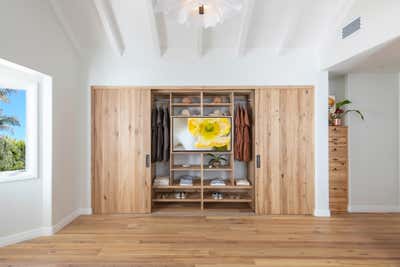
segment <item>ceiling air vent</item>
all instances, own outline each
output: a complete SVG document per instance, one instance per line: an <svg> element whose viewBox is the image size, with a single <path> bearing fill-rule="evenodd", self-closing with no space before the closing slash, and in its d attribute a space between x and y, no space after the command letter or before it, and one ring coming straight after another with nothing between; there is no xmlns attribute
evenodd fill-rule
<svg viewBox="0 0 400 267"><path fill-rule="evenodd" d="M358 18L354 20L342 29L342 39L344 39L346 38L357 31L360 30L361 26L361 19L359 16Z"/></svg>

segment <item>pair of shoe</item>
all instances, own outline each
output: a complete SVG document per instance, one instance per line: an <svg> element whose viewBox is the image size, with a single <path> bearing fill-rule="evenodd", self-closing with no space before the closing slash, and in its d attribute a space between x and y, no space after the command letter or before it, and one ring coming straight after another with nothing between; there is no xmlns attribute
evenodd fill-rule
<svg viewBox="0 0 400 267"><path fill-rule="evenodd" d="M223 194L219 192L215 192L217 193L212 193L212 195L213 199L218 200L222 200L223 198Z"/></svg>
<svg viewBox="0 0 400 267"><path fill-rule="evenodd" d="M184 192L178 192L176 193L175 194L175 198L178 199L186 199L186 193Z"/></svg>

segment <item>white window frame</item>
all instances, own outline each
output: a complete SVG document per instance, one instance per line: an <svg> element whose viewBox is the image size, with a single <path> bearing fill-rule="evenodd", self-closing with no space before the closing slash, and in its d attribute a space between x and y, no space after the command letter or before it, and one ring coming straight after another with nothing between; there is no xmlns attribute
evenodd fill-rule
<svg viewBox="0 0 400 267"><path fill-rule="evenodd" d="M7 69L0 66L0 88L4 88L18 90L26 90L26 135L25 170L17 171L6 171L0 172L0 183L25 180L38 178L38 103L38 93L39 83L31 78L31 77L20 71Z"/></svg>

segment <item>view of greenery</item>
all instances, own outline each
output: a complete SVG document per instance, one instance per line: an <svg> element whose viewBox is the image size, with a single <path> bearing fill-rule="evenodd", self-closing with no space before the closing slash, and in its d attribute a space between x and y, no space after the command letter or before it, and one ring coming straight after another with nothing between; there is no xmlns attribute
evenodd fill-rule
<svg viewBox="0 0 400 267"><path fill-rule="evenodd" d="M8 136L2 133L13 132L13 128L20 125L18 118L4 114L2 109L0 107L0 171L9 171L20 170L25 169L25 141L21 140L17 140ZM7 103L7 105L10 101L9 96L15 92L15 90L7 89L0 89L0 102Z"/></svg>
<svg viewBox="0 0 400 267"><path fill-rule="evenodd" d="M25 142L21 140L17 140L7 137L0 137L0 171L9 171L20 170L25 168Z"/></svg>

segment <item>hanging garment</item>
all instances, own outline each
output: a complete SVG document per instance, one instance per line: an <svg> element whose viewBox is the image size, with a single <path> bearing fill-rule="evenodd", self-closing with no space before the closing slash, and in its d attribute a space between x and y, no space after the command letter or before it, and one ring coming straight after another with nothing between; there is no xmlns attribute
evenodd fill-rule
<svg viewBox="0 0 400 267"><path fill-rule="evenodd" d="M163 140L163 160L165 161L169 161L170 157L170 119L169 110L168 108L164 108L163 113L163 133L164 131Z"/></svg>
<svg viewBox="0 0 400 267"><path fill-rule="evenodd" d="M152 107L151 120L151 161L154 162L156 161L157 155L157 112L157 108Z"/></svg>
<svg viewBox="0 0 400 267"><path fill-rule="evenodd" d="M247 105L243 110L243 145L242 160L246 162L252 161L251 160L251 115Z"/></svg>
<svg viewBox="0 0 400 267"><path fill-rule="evenodd" d="M242 159L242 146L243 142L242 119L242 110L239 104L236 108L235 117L235 137L234 152L234 156L235 160L237 160L241 161Z"/></svg>
<svg viewBox="0 0 400 267"><path fill-rule="evenodd" d="M163 133L163 110L160 108L158 108L157 111L157 133L156 152L156 161L162 161L163 159L163 147L164 143L163 142L164 138Z"/></svg>

